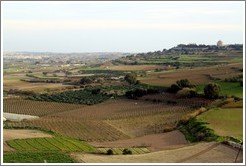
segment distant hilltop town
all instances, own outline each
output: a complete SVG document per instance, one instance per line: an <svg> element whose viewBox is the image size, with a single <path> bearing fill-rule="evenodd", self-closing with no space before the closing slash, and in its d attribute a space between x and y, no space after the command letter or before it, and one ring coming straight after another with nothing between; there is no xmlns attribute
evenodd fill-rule
<svg viewBox="0 0 246 166"><path fill-rule="evenodd" d="M145 53L141 53L134 55L136 56L156 54L155 55L175 54L190 54L208 53L214 53L224 51L243 51L243 44L230 44L226 45L222 42L224 41L219 40L216 44L217 45L211 45L199 44L199 45L195 43L187 44L180 44L170 49L163 49L162 51L158 51Z"/></svg>
<svg viewBox="0 0 246 166"><path fill-rule="evenodd" d="M149 63L157 60L158 59L164 59L169 58L170 63L164 63L178 66L178 64L177 60L179 59L180 55L188 55L186 56L193 55L205 55L222 56L235 55L242 54L243 52L243 44L224 44L222 40L218 40L214 45L196 44L197 43L184 44L180 44L176 46L169 49L165 49L151 52L143 53L132 54L125 57L122 57L113 61L114 64L125 64L129 65L144 64L149 64Z"/></svg>

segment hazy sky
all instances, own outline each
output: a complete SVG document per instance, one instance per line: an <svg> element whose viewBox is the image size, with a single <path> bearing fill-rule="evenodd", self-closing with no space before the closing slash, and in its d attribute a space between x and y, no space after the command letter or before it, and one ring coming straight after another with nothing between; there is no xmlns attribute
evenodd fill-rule
<svg viewBox="0 0 246 166"><path fill-rule="evenodd" d="M3 48L4 51L40 51L63 52L109 52L113 51L122 52L143 52L161 50L164 48L170 48L178 44L187 44L191 43L204 44L214 44L221 39L226 44L243 43L244 31L243 33L245 7L243 2L61 2L6 2L1 2L2 8Z"/></svg>

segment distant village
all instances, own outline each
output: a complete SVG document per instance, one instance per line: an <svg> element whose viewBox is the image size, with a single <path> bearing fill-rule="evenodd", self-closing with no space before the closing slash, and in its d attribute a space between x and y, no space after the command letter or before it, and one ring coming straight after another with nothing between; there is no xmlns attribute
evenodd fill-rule
<svg viewBox="0 0 246 166"><path fill-rule="evenodd" d="M238 51L242 51L243 49L243 44L230 44L226 45L223 41L219 40L216 44L217 45L209 45L192 43L185 45L187 44L180 44L170 49L163 49L162 51L158 51L152 52L135 54L135 56L148 55L155 54L159 55L168 54L194 54L203 52L204 53L214 53L220 51L233 51L231 50Z"/></svg>

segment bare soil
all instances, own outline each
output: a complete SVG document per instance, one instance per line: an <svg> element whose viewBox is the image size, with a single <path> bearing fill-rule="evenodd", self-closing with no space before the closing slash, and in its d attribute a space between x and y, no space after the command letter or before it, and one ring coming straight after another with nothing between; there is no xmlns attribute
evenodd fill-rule
<svg viewBox="0 0 246 166"><path fill-rule="evenodd" d="M124 140L120 140L108 142L92 142L90 143L96 147L148 147L149 150L154 151L159 151L164 149L168 149L175 148L189 144L188 143L184 136L180 131L176 130L174 131L173 131L165 133L148 135L140 137L133 138Z"/></svg>
<svg viewBox="0 0 246 166"><path fill-rule="evenodd" d="M234 163L239 149L232 148L226 145L220 144L213 142L207 143L201 142L203 143L199 143L175 149L159 151L145 154L133 155L101 155L89 154L73 153L70 155L79 162L94 163ZM243 163L243 153L241 149L238 157L236 161L238 163Z"/></svg>
<svg viewBox="0 0 246 166"><path fill-rule="evenodd" d="M141 82L154 85L165 86L169 86L177 81L177 80L182 79L187 79L191 81L191 83L196 84L204 84L209 82L212 81L210 77L218 78L223 79L230 77L235 76L242 74L243 73L238 70L234 69L235 68L242 68L242 64L231 64L227 65L219 66L206 67L202 67L190 69L184 69L176 70L172 72L156 73L149 74L146 78L141 78Z"/></svg>

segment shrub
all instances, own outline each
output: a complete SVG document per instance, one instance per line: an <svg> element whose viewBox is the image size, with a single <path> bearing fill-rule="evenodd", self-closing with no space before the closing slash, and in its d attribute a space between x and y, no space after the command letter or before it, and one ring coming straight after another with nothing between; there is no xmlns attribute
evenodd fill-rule
<svg viewBox="0 0 246 166"><path fill-rule="evenodd" d="M192 84L191 84L189 80L187 79L183 79L176 81L176 84L172 84L170 88L169 87L168 92L173 93L177 93L178 91L183 89L184 88L193 88L196 86Z"/></svg>
<svg viewBox="0 0 246 166"><path fill-rule="evenodd" d="M188 79L183 79L176 81L176 83L181 89L187 87L191 88L195 86L193 85L192 85Z"/></svg>
<svg viewBox="0 0 246 166"><path fill-rule="evenodd" d="M137 85L141 83L140 80L137 80L135 84Z"/></svg>
<svg viewBox="0 0 246 166"><path fill-rule="evenodd" d="M101 90L100 88L95 88L97 89L92 89L91 92L93 94L98 94L102 91Z"/></svg>
<svg viewBox="0 0 246 166"><path fill-rule="evenodd" d="M109 155L113 155L113 153L112 149L108 149L106 154Z"/></svg>
<svg viewBox="0 0 246 166"><path fill-rule="evenodd" d="M191 98L196 96L197 94L195 90L190 88L183 88L183 89L178 91L177 93L177 97L184 98Z"/></svg>
<svg viewBox="0 0 246 166"><path fill-rule="evenodd" d="M129 73L125 76L124 80L125 78L125 82L126 81L130 84L136 84L137 80L136 79L137 76L135 75L137 74Z"/></svg>
<svg viewBox="0 0 246 166"><path fill-rule="evenodd" d="M141 97L147 94L147 90L139 88L137 89L136 89L132 91L127 91L125 94L128 98L133 99L137 99L137 97Z"/></svg>
<svg viewBox="0 0 246 166"><path fill-rule="evenodd" d="M43 75L47 75L49 73L47 72L42 72Z"/></svg>
<svg viewBox="0 0 246 166"><path fill-rule="evenodd" d="M81 77L80 84L84 84L83 85L85 84L89 84L93 82L91 78L87 77L83 77L82 79Z"/></svg>
<svg viewBox="0 0 246 166"><path fill-rule="evenodd" d="M220 87L218 84L214 83L210 83L204 87L204 94L206 98L211 99L215 99L219 97Z"/></svg>
<svg viewBox="0 0 246 166"><path fill-rule="evenodd" d="M187 140L191 142L206 141L215 141L220 137L216 135L213 130L206 127L206 125L207 123L201 121L194 118L193 118L186 122L186 124L181 124L183 125L179 126L179 130L184 134Z"/></svg>
<svg viewBox="0 0 246 166"><path fill-rule="evenodd" d="M172 84L170 88L167 90L171 93L177 93L181 88L176 84Z"/></svg>
<svg viewBox="0 0 246 166"><path fill-rule="evenodd" d="M132 151L128 149L124 149L122 154L124 155L131 154L132 154Z"/></svg>

